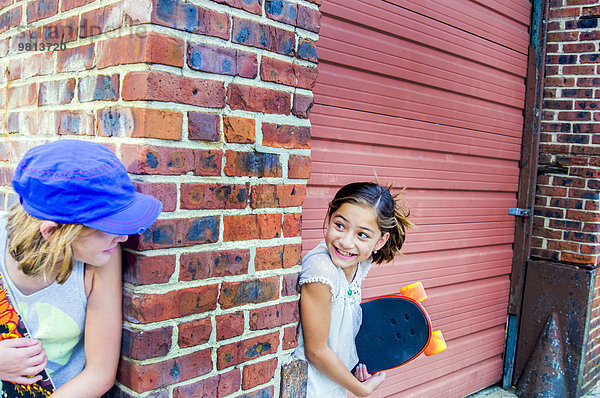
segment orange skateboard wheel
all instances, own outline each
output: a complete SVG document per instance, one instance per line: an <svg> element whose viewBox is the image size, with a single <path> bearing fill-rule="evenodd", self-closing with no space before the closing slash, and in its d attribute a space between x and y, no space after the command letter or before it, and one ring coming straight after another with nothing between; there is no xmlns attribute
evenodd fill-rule
<svg viewBox="0 0 600 398"><path fill-rule="evenodd" d="M447 344L446 346L445 340L442 334L441 330L437 330L432 333L430 342L425 349L424 352L426 356L429 356L437 354L447 349Z"/></svg>
<svg viewBox="0 0 600 398"><path fill-rule="evenodd" d="M427 300L427 295L421 281L417 281L404 287L400 289L400 294L404 296L410 297L419 302Z"/></svg>

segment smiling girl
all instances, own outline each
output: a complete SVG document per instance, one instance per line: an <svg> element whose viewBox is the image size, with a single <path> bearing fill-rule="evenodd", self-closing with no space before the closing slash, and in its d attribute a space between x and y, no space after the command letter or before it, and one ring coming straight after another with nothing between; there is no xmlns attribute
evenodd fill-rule
<svg viewBox="0 0 600 398"><path fill-rule="evenodd" d="M113 385L119 357L121 326L121 259L120 242L127 240L129 234L140 233L153 224L163 208L156 198L136 193L124 166L110 150L100 144L78 140L60 140L30 149L16 167L12 182L20 201L12 206L8 214L0 213L0 272L6 288L11 292L33 338L17 338L0 341L0 391L4 381L19 384L34 384L42 377L37 374L46 367L57 389L50 397L99 397Z"/></svg>
<svg viewBox="0 0 600 398"><path fill-rule="evenodd" d="M295 352L296 356L309 361L307 392L307 397L345 398L348 390L358 397L367 397L385 380L385 373L369 374L364 365L358 364L355 375L350 372L358 362L354 340L362 322L361 301L361 284L368 272L372 262L378 264L391 261L400 250L404 242L406 229L414 225L408 220L408 212L404 210L387 188L373 183L359 182L346 185L339 190L329 205L326 220L325 241L320 243L303 258L299 284L301 288L301 320L299 345Z"/></svg>

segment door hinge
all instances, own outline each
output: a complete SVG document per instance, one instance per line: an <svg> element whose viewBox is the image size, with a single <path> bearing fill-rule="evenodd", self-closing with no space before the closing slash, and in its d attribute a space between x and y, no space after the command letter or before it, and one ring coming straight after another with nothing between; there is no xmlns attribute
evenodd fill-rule
<svg viewBox="0 0 600 398"><path fill-rule="evenodd" d="M514 207L510 207L509 210L508 214L511 215L519 216L524 217L529 217L531 213L531 210L529 209Z"/></svg>

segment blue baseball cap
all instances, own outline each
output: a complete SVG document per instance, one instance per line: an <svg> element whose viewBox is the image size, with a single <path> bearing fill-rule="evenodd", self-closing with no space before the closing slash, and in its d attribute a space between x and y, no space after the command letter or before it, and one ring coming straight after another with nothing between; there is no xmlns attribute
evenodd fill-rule
<svg viewBox="0 0 600 398"><path fill-rule="evenodd" d="M118 235L139 234L153 224L162 210L162 203L154 197L136 192L124 166L116 156L106 147L97 143L81 140L63 139L29 149L17 166L12 181L13 188L19 196L21 205L28 214L39 219L68 224L81 224L100 231Z"/></svg>

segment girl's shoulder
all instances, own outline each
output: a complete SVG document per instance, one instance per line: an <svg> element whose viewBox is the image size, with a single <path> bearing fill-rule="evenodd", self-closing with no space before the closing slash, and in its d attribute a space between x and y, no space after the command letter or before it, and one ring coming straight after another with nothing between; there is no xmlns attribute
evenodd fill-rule
<svg viewBox="0 0 600 398"><path fill-rule="evenodd" d="M321 282L327 284L333 288L338 274L338 269L333 263L324 242L322 242L307 253L302 260L302 268L299 280L300 284L312 282Z"/></svg>

